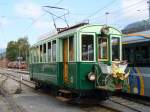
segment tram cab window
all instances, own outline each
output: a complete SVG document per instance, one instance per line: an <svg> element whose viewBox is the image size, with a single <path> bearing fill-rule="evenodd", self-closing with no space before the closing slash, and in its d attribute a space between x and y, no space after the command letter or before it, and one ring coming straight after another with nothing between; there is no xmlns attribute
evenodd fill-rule
<svg viewBox="0 0 150 112"><path fill-rule="evenodd" d="M70 37L69 38L69 61L74 61L74 37L72 36Z"/></svg>
<svg viewBox="0 0 150 112"><path fill-rule="evenodd" d="M48 62L51 62L51 42L48 42Z"/></svg>
<svg viewBox="0 0 150 112"><path fill-rule="evenodd" d="M42 62L43 61L42 56L43 54L42 49L42 45L40 45L40 62Z"/></svg>
<svg viewBox="0 0 150 112"><path fill-rule="evenodd" d="M94 61L94 36L92 35L87 35L83 34L82 37L82 60L85 61Z"/></svg>
<svg viewBox="0 0 150 112"><path fill-rule="evenodd" d="M43 44L43 61L46 62L46 44Z"/></svg>
<svg viewBox="0 0 150 112"><path fill-rule="evenodd" d="M105 37L100 37L98 40L98 46L99 46L98 50L99 48L98 52L99 56L98 55L99 59L108 59L108 44L107 43L108 41L106 37L104 38Z"/></svg>
<svg viewBox="0 0 150 112"><path fill-rule="evenodd" d="M56 62L56 40L52 41L52 61L55 62Z"/></svg>
<svg viewBox="0 0 150 112"><path fill-rule="evenodd" d="M112 61L119 60L120 60L120 38L116 37L112 37Z"/></svg>

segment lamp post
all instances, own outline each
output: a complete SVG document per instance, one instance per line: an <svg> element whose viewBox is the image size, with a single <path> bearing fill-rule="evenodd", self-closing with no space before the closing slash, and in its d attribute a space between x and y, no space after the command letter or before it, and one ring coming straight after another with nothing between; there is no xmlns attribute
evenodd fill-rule
<svg viewBox="0 0 150 112"><path fill-rule="evenodd" d="M147 3L148 3L149 15L149 19L147 20L150 20L150 0L148 0Z"/></svg>
<svg viewBox="0 0 150 112"><path fill-rule="evenodd" d="M19 47L19 58L18 56L19 63L19 67L18 65L19 72L20 70L20 44Z"/></svg>
<svg viewBox="0 0 150 112"><path fill-rule="evenodd" d="M19 47L19 54L18 58L19 64L18 68L20 72L20 66L22 58L20 55L20 44ZM20 87L19 94L22 90L22 84L21 86L22 82L23 77L21 73L20 78Z"/></svg>
<svg viewBox="0 0 150 112"><path fill-rule="evenodd" d="M106 17L106 26L108 23L108 15L111 13L107 12L105 13Z"/></svg>

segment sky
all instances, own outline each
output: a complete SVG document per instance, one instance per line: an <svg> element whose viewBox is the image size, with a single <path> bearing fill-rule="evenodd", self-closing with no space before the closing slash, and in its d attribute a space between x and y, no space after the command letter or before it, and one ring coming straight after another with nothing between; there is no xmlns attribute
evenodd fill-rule
<svg viewBox="0 0 150 112"><path fill-rule="evenodd" d="M54 25L53 26L52 16L48 13L46 11L52 12L54 14L58 16L60 16L67 13L66 17L65 15L67 21L69 25L73 25L83 21L89 20L90 24L108 24L113 26L121 30L122 29L127 25L133 22L139 21L144 19L148 19L148 7L147 0L0 0L0 48L5 48L7 47L7 43L12 40L16 41L18 38L27 36L31 45L42 39L42 35L49 33L47 32L52 32L52 33L56 31ZM57 19L56 22L57 27L66 27L66 25L64 21L60 19ZM51 9L46 8L43 6L51 6L60 7L65 9L67 10ZM108 12L108 14L105 13Z"/></svg>

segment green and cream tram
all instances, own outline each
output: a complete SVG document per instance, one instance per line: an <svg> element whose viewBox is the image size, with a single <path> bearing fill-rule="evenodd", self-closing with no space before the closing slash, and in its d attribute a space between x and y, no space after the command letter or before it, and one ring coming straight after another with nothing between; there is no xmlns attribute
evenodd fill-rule
<svg viewBox="0 0 150 112"><path fill-rule="evenodd" d="M121 43L122 33L118 30L112 27L103 25L90 25L88 24L84 25L76 25L67 29L62 30L54 35L48 35L46 39L40 41L33 45L30 50L30 75L31 79L41 84L46 84L50 86L54 86L56 88L62 89L66 89L75 93L90 93L90 91L104 90L105 91L110 90L114 91L120 89L127 90L127 82L128 72L126 75L124 71L127 65L122 59L122 45Z"/></svg>

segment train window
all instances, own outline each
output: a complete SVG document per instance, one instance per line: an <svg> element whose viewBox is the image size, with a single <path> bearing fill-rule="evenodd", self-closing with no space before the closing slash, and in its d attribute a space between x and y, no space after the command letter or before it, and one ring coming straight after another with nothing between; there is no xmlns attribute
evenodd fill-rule
<svg viewBox="0 0 150 112"><path fill-rule="evenodd" d="M46 50L47 52L46 48L46 44L43 44L43 61L46 62Z"/></svg>
<svg viewBox="0 0 150 112"><path fill-rule="evenodd" d="M43 61L42 56L43 54L42 49L42 45L40 45L40 62L42 62Z"/></svg>
<svg viewBox="0 0 150 112"><path fill-rule="evenodd" d="M55 62L56 60L56 40L52 41L52 61Z"/></svg>
<svg viewBox="0 0 150 112"><path fill-rule="evenodd" d="M135 48L135 53L136 51L135 56L135 62L141 64L149 63L148 62L149 58L148 51L148 46L140 46L139 48L139 46Z"/></svg>
<svg viewBox="0 0 150 112"><path fill-rule="evenodd" d="M72 35L70 38L69 36L69 61L74 61L74 40L73 42L74 38Z"/></svg>
<svg viewBox="0 0 150 112"><path fill-rule="evenodd" d="M94 36L92 35L84 35L83 33L82 38L82 60L85 61L94 61Z"/></svg>
<svg viewBox="0 0 150 112"><path fill-rule="evenodd" d="M48 62L51 62L51 42L48 42Z"/></svg>
<svg viewBox="0 0 150 112"><path fill-rule="evenodd" d="M103 37L99 38L98 42L99 50L98 49L99 53L99 57L98 55L99 59L108 59L108 47L107 40L108 42L107 38L101 38Z"/></svg>
<svg viewBox="0 0 150 112"><path fill-rule="evenodd" d="M125 60L128 60L129 64L129 66L134 66L138 67L139 65L139 67L144 66L142 67L147 66L149 66L150 65L149 56L149 51L148 53L149 49L149 46L145 46L137 45L139 46L132 44L134 45L122 46L124 47L123 51L124 49L124 55L123 56Z"/></svg>
<svg viewBox="0 0 150 112"><path fill-rule="evenodd" d="M119 60L120 60L120 38L116 37L112 37L112 61Z"/></svg>
<svg viewBox="0 0 150 112"><path fill-rule="evenodd" d="M130 54L130 49L123 46L123 60L128 60L126 61L130 62L130 55L127 54Z"/></svg>

